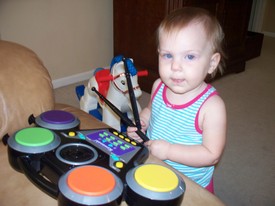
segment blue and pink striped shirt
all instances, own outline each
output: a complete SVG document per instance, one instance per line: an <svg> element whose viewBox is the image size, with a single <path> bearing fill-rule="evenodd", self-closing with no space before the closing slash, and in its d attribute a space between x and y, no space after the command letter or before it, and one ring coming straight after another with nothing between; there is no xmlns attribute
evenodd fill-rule
<svg viewBox="0 0 275 206"><path fill-rule="evenodd" d="M167 87L161 82L158 86L155 92L152 97L152 110L151 117L149 125L147 132L147 136L152 140L162 139L167 141L173 144L196 145L202 144L202 132L198 125L198 115L201 107L206 100L213 95L217 94L215 88L208 84L204 91L195 98L186 104L182 105L170 105L167 99L166 94ZM165 160L165 162L194 181L203 187L205 187L209 184L214 172L214 166L200 167L192 167L168 160Z"/></svg>

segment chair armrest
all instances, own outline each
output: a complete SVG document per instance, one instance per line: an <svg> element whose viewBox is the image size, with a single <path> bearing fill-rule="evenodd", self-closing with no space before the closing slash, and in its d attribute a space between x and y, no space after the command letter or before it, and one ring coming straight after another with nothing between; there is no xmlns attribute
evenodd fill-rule
<svg viewBox="0 0 275 206"><path fill-rule="evenodd" d="M54 105L54 97L51 79L47 70L41 61L35 53L29 49L21 45L14 43L0 40L0 138L7 133L11 134L20 129L28 126L28 119L29 115L33 114L36 116L45 111L53 109Z"/></svg>

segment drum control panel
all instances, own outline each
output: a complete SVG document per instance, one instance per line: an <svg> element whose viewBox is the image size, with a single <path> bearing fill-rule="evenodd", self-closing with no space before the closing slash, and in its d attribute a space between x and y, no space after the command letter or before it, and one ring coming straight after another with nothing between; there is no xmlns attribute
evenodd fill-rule
<svg viewBox="0 0 275 206"><path fill-rule="evenodd" d="M136 155L141 148L141 145L135 141L131 139L125 135L113 129L101 129L103 130L88 131L90 130L78 131L73 131L61 132L61 134L67 138L77 139L84 140L88 143L97 148L104 153L110 157L109 162L109 167L111 167L118 172L123 168L124 168L127 163L131 161L132 157Z"/></svg>

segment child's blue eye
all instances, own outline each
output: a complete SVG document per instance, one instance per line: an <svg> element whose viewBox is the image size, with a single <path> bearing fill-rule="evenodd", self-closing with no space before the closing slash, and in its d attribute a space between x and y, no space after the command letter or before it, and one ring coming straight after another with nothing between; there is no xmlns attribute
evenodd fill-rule
<svg viewBox="0 0 275 206"><path fill-rule="evenodd" d="M172 58L172 55L170 54L164 54L164 57L168 59Z"/></svg>
<svg viewBox="0 0 275 206"><path fill-rule="evenodd" d="M186 58L188 60L192 60L196 57L193 55L186 55L185 59Z"/></svg>
<svg viewBox="0 0 275 206"><path fill-rule="evenodd" d="M185 59L190 60L194 60L195 58L195 56L191 54L189 54L185 56Z"/></svg>

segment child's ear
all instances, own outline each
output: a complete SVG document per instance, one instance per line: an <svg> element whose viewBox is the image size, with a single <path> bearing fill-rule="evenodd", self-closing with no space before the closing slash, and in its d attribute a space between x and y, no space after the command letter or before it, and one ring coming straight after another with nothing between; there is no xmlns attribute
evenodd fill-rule
<svg viewBox="0 0 275 206"><path fill-rule="evenodd" d="M208 74L209 74L213 73L216 69L220 61L221 55L218 53L214 53L211 58L210 62L209 71L208 69Z"/></svg>

